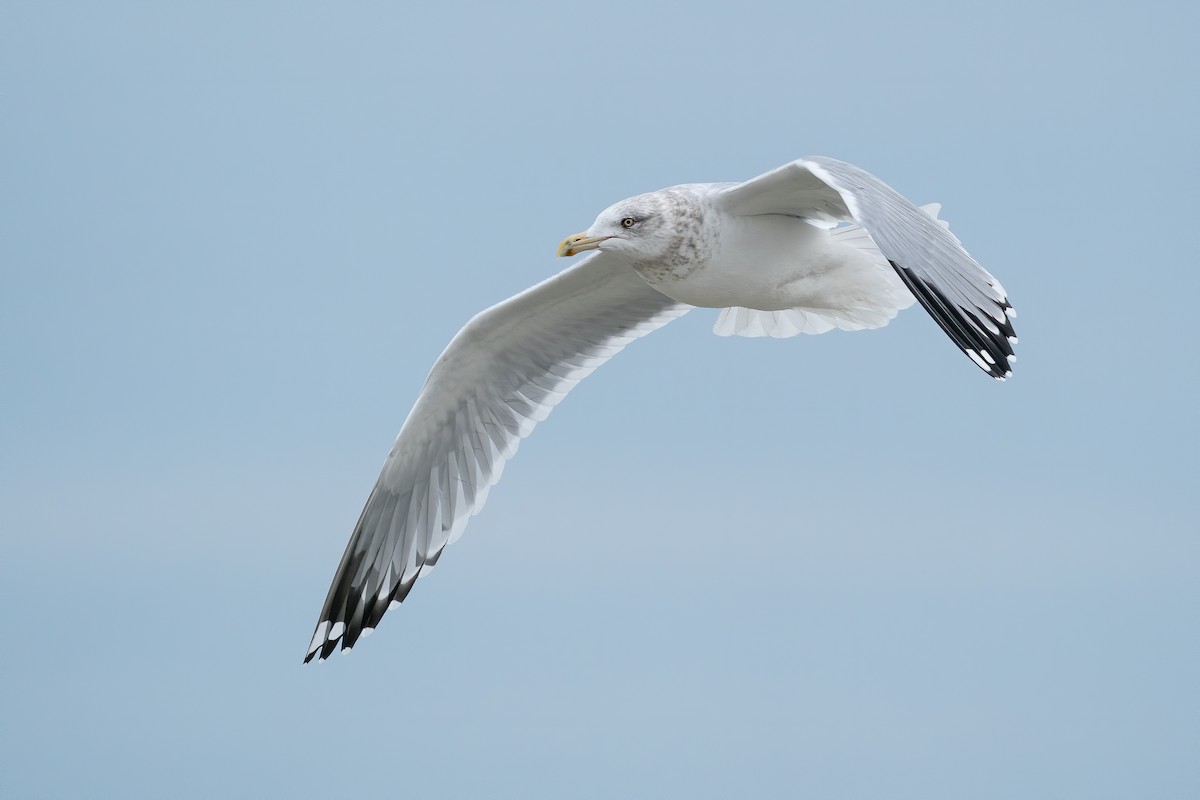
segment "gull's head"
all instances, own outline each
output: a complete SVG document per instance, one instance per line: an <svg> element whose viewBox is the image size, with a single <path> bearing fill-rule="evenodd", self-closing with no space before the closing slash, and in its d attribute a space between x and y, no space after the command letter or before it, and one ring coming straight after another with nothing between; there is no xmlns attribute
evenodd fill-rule
<svg viewBox="0 0 1200 800"><path fill-rule="evenodd" d="M596 249L623 255L635 262L658 261L666 259L680 250L681 237L693 229L698 219L699 204L693 195L673 189L669 189L636 196L616 203L603 211L587 231L569 236L558 245L557 256L573 256L584 251Z"/></svg>

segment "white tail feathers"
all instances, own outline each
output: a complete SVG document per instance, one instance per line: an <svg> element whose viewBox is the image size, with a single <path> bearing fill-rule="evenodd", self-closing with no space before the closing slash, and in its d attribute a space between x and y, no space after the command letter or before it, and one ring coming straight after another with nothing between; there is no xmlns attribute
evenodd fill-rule
<svg viewBox="0 0 1200 800"><path fill-rule="evenodd" d="M802 333L814 335L824 333L835 328L848 331L871 329L885 326L898 313L899 307L890 309L870 308L827 310L823 313L812 309L790 309L775 311L763 311L738 307L722 309L713 330L716 335L725 336L787 338Z"/></svg>

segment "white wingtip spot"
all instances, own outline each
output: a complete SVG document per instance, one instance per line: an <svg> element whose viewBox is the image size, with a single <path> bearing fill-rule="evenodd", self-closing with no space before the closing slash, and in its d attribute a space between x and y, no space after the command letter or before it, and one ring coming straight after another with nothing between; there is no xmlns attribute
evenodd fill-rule
<svg viewBox="0 0 1200 800"><path fill-rule="evenodd" d="M980 349L980 355L989 363L987 364L995 365L995 361L993 357L986 351Z"/></svg>
<svg viewBox="0 0 1200 800"><path fill-rule="evenodd" d="M989 366L974 350L964 350L965 353L982 369L986 371L990 371Z"/></svg>
<svg viewBox="0 0 1200 800"><path fill-rule="evenodd" d="M333 641L341 637L345 630L345 624L339 621L330 628L327 637L327 641Z"/></svg>
<svg viewBox="0 0 1200 800"><path fill-rule="evenodd" d="M400 607L401 603L396 600L392 600L389 604L387 610L392 610L396 608Z"/></svg>
<svg viewBox="0 0 1200 800"><path fill-rule="evenodd" d="M374 628L366 627L362 629L361 638L366 638L370 636L374 632Z"/></svg>
<svg viewBox="0 0 1200 800"><path fill-rule="evenodd" d="M1010 336L1008 337L1007 337L1009 342L1013 344L1017 344L1019 339L1015 336Z"/></svg>
<svg viewBox="0 0 1200 800"><path fill-rule="evenodd" d="M1005 311L1006 315L1010 318L1016 318L1017 314L1016 310L1011 306L1006 306ZM1004 299L1007 301L1007 298Z"/></svg>
<svg viewBox="0 0 1200 800"><path fill-rule="evenodd" d="M1013 355L1009 355L1007 360L1011 363L1015 363L1018 359L1016 355L1015 354Z"/></svg>

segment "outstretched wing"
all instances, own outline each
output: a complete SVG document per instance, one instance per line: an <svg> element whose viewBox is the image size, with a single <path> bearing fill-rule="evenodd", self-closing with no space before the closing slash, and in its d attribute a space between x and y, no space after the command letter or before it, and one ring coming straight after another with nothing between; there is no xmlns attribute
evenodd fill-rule
<svg viewBox="0 0 1200 800"><path fill-rule="evenodd" d="M853 220L867 232L913 294L948 335L981 369L999 380L1010 376L1016 335L1010 319L1016 315L1001 284L971 257L953 234L878 178L852 165L822 156L795 161L751 180L724 188L717 196L717 202L730 213L741 215L782 214L824 221Z"/></svg>
<svg viewBox="0 0 1200 800"><path fill-rule="evenodd" d="M335 575L304 661L329 656L339 645L346 649L377 625L390 604L402 601L419 575L436 563L446 545L458 538L471 516L482 508L490 487L499 480L505 461L513 456L520 442L577 383L629 343L691 310L649 287L625 262L606 254L594 254L553 277L475 316L454 338L436 362L387 459L359 519Z"/></svg>

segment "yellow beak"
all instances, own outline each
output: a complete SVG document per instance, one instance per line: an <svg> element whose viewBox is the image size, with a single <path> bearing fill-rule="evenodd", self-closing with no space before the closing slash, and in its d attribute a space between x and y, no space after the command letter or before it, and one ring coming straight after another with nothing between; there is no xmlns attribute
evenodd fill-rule
<svg viewBox="0 0 1200 800"><path fill-rule="evenodd" d="M560 243L557 249L557 257L569 257L588 250L598 249L600 243L610 238L609 236L595 237L586 236L586 233L579 233L567 237Z"/></svg>

